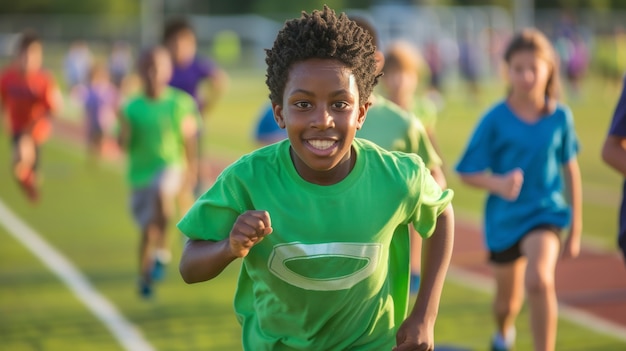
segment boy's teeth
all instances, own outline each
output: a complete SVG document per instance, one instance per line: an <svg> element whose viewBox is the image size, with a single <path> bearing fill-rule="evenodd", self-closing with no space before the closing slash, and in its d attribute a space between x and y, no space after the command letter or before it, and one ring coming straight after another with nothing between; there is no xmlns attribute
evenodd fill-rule
<svg viewBox="0 0 626 351"><path fill-rule="evenodd" d="M309 143L315 148L320 150L324 150L330 148L334 143L334 141L328 140L309 140Z"/></svg>

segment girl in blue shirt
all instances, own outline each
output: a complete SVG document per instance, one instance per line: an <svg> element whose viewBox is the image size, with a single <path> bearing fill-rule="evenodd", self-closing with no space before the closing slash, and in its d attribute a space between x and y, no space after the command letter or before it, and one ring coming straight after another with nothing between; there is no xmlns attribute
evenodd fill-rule
<svg viewBox="0 0 626 351"><path fill-rule="evenodd" d="M578 142L570 109L557 102L559 70L553 48L547 38L536 29L526 29L514 37L505 52L506 72L510 87L507 97L494 105L481 119L456 167L464 183L488 191L485 213L485 238L494 272L496 287L494 310L497 332L492 341L492 350L509 350L513 348L515 337L515 320L521 308L525 289L530 309L530 322L535 350L554 350L557 326L557 302L554 277L556 264L560 250L565 257L576 257L579 253L582 222L582 202L580 173L577 160ZM561 241L560 232L569 227L569 234Z"/></svg>

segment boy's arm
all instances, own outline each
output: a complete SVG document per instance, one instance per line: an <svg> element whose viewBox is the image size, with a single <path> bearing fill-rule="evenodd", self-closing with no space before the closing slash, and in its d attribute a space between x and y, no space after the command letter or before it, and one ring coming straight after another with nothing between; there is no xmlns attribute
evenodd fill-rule
<svg viewBox="0 0 626 351"><path fill-rule="evenodd" d="M215 68L215 71L213 75L207 77L206 83L208 83L208 87L205 87L206 91L207 99L205 99L205 103L201 112L203 117L206 118L214 107L217 101L219 101L225 92L228 86L229 78L226 72L219 68Z"/></svg>
<svg viewBox="0 0 626 351"><path fill-rule="evenodd" d="M615 170L622 174L623 177L626 177L626 138L620 136L614 135L608 135L605 140L603 146L601 155L604 162Z"/></svg>
<svg viewBox="0 0 626 351"><path fill-rule="evenodd" d="M247 256L251 248L262 241L265 236L269 235L273 231L269 213L265 211L255 210L249 210L238 216L227 238L220 241L200 240L189 240L184 248L179 267L181 275L186 283L195 283L212 279L217 276L235 259Z"/></svg>
<svg viewBox="0 0 626 351"><path fill-rule="evenodd" d="M582 232L582 184L579 166L576 158L575 157L563 166L563 173L565 181L566 193L568 195L572 213L572 219L568 237L567 236L563 250L563 256L566 258L572 258L577 257L580 251L580 244Z"/></svg>
<svg viewBox="0 0 626 351"><path fill-rule="evenodd" d="M186 244L183 251L179 267L179 270L184 281L189 284L200 282L212 279L219 275L229 264L237 258L231 251L229 245L229 239L225 239L221 241L189 240Z"/></svg>
<svg viewBox="0 0 626 351"><path fill-rule="evenodd" d="M401 326L397 334L395 351L412 350L416 349L430 350L434 349L434 326L438 311L441 296L452 253L454 238L454 217L452 205L448 205L438 218L435 230L431 237L423 241L420 288L413 308L406 320Z"/></svg>
<svg viewBox="0 0 626 351"><path fill-rule="evenodd" d="M198 144L197 140L198 124L195 115L189 115L183 119L181 128L183 136L185 153L187 165L187 173L189 177L188 181L191 189L196 185L192 184L196 179L197 170L200 165L198 163Z"/></svg>

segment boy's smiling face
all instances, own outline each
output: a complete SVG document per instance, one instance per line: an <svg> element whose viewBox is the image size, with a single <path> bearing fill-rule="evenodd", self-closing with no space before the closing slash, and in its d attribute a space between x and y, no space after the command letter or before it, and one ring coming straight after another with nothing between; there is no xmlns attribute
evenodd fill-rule
<svg viewBox="0 0 626 351"><path fill-rule="evenodd" d="M276 121L281 128L286 128L292 149L292 157L297 171L306 180L313 183L325 185L337 183L348 175L354 164L354 156L351 151L351 145L357 130L361 128L369 105L359 106L359 93L354 75L341 61L329 59L309 59L293 64L289 72L289 77L284 90L282 104L273 104Z"/></svg>

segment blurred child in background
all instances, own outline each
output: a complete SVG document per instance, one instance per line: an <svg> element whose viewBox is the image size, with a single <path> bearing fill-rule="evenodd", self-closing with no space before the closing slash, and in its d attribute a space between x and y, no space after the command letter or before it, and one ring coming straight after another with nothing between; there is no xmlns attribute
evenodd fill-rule
<svg viewBox="0 0 626 351"><path fill-rule="evenodd" d="M143 92L129 100L123 108L120 118L120 143L128 154L128 179L131 189L131 207L134 218L141 232L139 253L140 269L139 292L142 297L147 298L153 295L153 281L160 279L171 256L167 235L168 225L175 213L177 199L186 196L194 181L197 167L196 142L198 111L193 99L189 94L168 86L172 70L172 63L169 55L163 47L156 47L145 52L139 59L138 69L143 85ZM180 212L187 211L181 204Z"/></svg>
<svg viewBox="0 0 626 351"><path fill-rule="evenodd" d="M384 75L381 78L381 84L386 98L395 103L405 110L411 112L418 118L425 128L429 139L439 156L441 156L437 141L435 129L437 118L437 107L433 101L420 90L421 79L426 69L419 51L415 46L408 42L399 40L393 42L386 47L383 71Z"/></svg>
<svg viewBox="0 0 626 351"><path fill-rule="evenodd" d="M264 105L257 118L253 133L254 140L258 145L263 146L271 144L287 138L286 131L279 126L276 121L271 103L268 103Z"/></svg>
<svg viewBox="0 0 626 351"><path fill-rule="evenodd" d="M507 78L510 86L507 96L492 107L481 119L456 167L462 181L471 186L486 190L488 194L484 216L485 237L496 282L496 292L493 306L497 330L492 341L491 350L513 350L515 341L515 320L522 306L525 290L530 309L530 327L533 337L534 351L554 351L556 341L558 308L555 287L555 268L560 252L563 257L575 257L579 254L582 226L582 195L580 174L577 157L579 147L571 110L559 102L558 61L550 41L538 30L526 29L516 35L510 42L504 54ZM568 227L570 232L562 240L561 232Z"/></svg>
<svg viewBox="0 0 626 351"><path fill-rule="evenodd" d="M82 103L85 119L85 127L87 143L87 161L89 164L98 163L103 155L105 144L112 132L112 128L115 122L117 112L119 107L120 97L116 88L110 80L110 77L106 66L96 63L91 67L86 84L75 91L75 95Z"/></svg>
<svg viewBox="0 0 626 351"><path fill-rule="evenodd" d="M620 174L624 180L622 192L622 199L619 216L619 229L617 242L622 254L622 258L626 259L626 76L624 76L621 94L615 108L608 134L605 138L602 150L602 158L605 163Z"/></svg>
<svg viewBox="0 0 626 351"><path fill-rule="evenodd" d="M108 63L109 73L112 83L116 86L119 91L124 92L125 90L125 84L128 77L132 73L133 59L133 55L129 44L124 41L116 41L113 45L108 58Z"/></svg>
<svg viewBox="0 0 626 351"><path fill-rule="evenodd" d="M368 111L367 120L357 133L357 137L369 140L390 151L398 151L416 154L420 156L436 181L444 190L446 186L446 180L441 165L441 160L432 144L422 122L409 112L379 94L373 93L370 97L371 106ZM420 280L422 240L419 234L411 227L411 239L410 292L414 294L418 291ZM373 24L363 17L353 16L353 20L374 37L374 42L378 44L378 37L377 32ZM379 75L387 64L383 52L377 49L375 53L377 69ZM401 241L393 241L394 246L401 245ZM405 272L398 272L399 275Z"/></svg>
<svg viewBox="0 0 626 351"><path fill-rule="evenodd" d="M169 85L182 90L193 96L201 113L203 122L207 119L209 114L226 89L228 81L228 77L224 71L217 66L215 62L207 58L199 56L197 52L197 42L196 35L192 26L187 20L180 18L173 18L166 23L163 35L163 43L170 53L173 63L173 73ZM204 123L198 129L198 157L202 158ZM204 190L201 183L203 177L201 173L202 167L198 167L198 174L194 193L198 195Z"/></svg>
<svg viewBox="0 0 626 351"><path fill-rule="evenodd" d="M93 63L93 56L87 43L83 40L77 40L72 42L64 60L64 70L66 82L69 90L86 83L90 68Z"/></svg>
<svg viewBox="0 0 626 351"><path fill-rule="evenodd" d="M43 46L38 34L32 31L23 31L17 43L17 54L15 60L0 73L0 102L7 115L10 128L13 149L12 168L12 174L25 192L29 200L35 202L39 199L38 179L38 169L40 154L40 147L50 134L51 128L50 117L61 108L62 97L52 75L42 68L43 58Z"/></svg>

